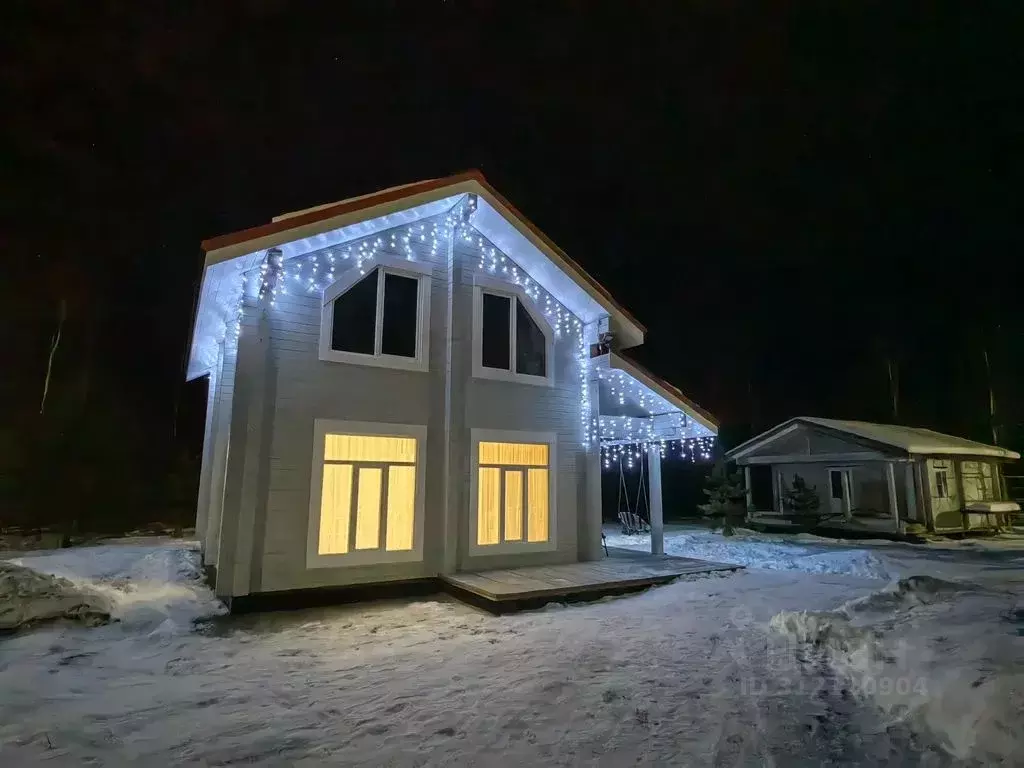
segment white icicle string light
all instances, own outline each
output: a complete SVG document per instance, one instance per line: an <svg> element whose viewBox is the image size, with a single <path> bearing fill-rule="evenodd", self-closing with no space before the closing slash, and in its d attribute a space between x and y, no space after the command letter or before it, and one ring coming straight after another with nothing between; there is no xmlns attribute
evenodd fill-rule
<svg viewBox="0 0 1024 768"><path fill-rule="evenodd" d="M613 464L621 460L626 461L625 468L630 468L652 447L657 448L662 459L679 458L693 462L706 461L712 458L716 436L704 436L688 438L640 440L628 443L603 444L600 449L603 469L610 469Z"/></svg>
<svg viewBox="0 0 1024 768"><path fill-rule="evenodd" d="M677 410L675 406L663 398L642 385L626 372L618 369L601 369L598 374L599 378L607 383L609 393L618 405L625 405L627 398L648 413L670 413ZM705 433L710 434L702 425L692 423L689 428L700 433L692 436L701 436ZM681 418L685 419L684 414L679 414Z"/></svg>
<svg viewBox="0 0 1024 768"><path fill-rule="evenodd" d="M344 246L323 249L285 261L278 255L276 265L265 259L259 270L261 279L258 295L260 301L270 294L269 307L275 307L278 295L286 295L290 289L297 293L320 294L341 275L337 268L347 261L362 275L367 274L379 254L398 254L410 261L416 261L415 245L429 247L431 256L435 257L451 238L473 245L478 252L477 267L482 272L498 276L521 288L553 328L556 340L575 333L577 346L576 356L581 390L581 429L584 445L598 438L597 419L591 420L591 406L587 381L589 349L583 338L582 321L528 275L522 267L498 250L470 224L476 208L474 198L468 196L441 218L398 227ZM240 328L241 299L235 336Z"/></svg>
<svg viewBox="0 0 1024 768"><path fill-rule="evenodd" d="M472 198L467 198L442 217L398 227L344 246L327 248L285 261L279 251L271 251L259 267L243 274L243 287L234 321L228 326L235 341L240 334L246 296L251 278L259 274L259 288L253 292L259 301L275 309L277 298L288 293L320 294L340 276L339 268L346 262L363 276L370 271L379 254L396 254L410 261L417 260L416 246L429 248L430 257L436 257L451 238L476 249L476 267L480 272L498 277L520 287L553 328L556 339L574 335L580 390L580 427L584 446L605 441L626 441L627 445L602 445L601 452L605 468L613 458L623 457L630 465L649 445L658 444L663 457L677 456L693 460L710 458L714 439L708 430L678 412L674 432L695 431L702 434L665 440L655 433L653 419L646 419L637 427L634 419L624 419L625 433L620 435L612 428L613 418L592 413L588 380L590 349L584 338L582 321L528 275L520 265L496 248L470 224L475 208ZM612 398L623 406L627 398L649 413L673 411L672 405L637 382L623 371L603 369L597 375L608 384Z"/></svg>

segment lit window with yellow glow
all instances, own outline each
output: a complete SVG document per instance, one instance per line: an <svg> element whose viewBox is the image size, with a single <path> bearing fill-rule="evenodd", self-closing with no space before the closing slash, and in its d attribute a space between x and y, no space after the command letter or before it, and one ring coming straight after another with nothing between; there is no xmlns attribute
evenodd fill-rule
<svg viewBox="0 0 1024 768"><path fill-rule="evenodd" d="M324 437L322 486L320 500L318 555L339 555L368 551L394 552L409 551L414 549L417 475L417 440L411 437L327 433Z"/></svg>
<svg viewBox="0 0 1024 768"><path fill-rule="evenodd" d="M482 547L504 544L535 544L548 542L550 535L549 484L550 460L550 446L545 443L523 443L480 441L477 445L477 498L476 545Z"/></svg>

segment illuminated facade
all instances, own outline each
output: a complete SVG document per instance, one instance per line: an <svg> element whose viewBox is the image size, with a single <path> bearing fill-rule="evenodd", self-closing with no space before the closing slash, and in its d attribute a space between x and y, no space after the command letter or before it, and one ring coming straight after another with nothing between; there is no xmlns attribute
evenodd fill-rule
<svg viewBox="0 0 1024 768"><path fill-rule="evenodd" d="M569 562L601 556L600 475L602 464L628 450L662 456L707 454L718 427L713 418L669 386L622 356L621 350L643 343L644 328L475 172L397 188L277 218L268 225L205 241L206 263L190 348L188 378L210 375L210 385L197 525L206 563L216 572L216 591L226 597L286 590L433 577L441 573Z"/></svg>

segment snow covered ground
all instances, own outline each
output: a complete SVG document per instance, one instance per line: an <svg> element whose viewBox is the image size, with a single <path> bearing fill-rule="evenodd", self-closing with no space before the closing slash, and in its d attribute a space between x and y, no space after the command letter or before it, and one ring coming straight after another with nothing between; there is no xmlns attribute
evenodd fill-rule
<svg viewBox="0 0 1024 768"><path fill-rule="evenodd" d="M106 595L119 622L93 628L62 623L0 639L0 765L169 764L348 765L819 765L827 763L938 765L1021 761L1024 745L1018 722L1024 670L1024 607L1018 603L1022 550L849 545L752 535L745 543L708 539L699 545L745 561L749 568L736 574L683 580L638 595L503 617L490 616L445 598L401 601L244 617L218 616L218 604L198 580L197 551L180 543L94 547L22 556L18 562ZM941 580L907 578L937 568L945 569ZM681 539L671 547L695 547L694 539ZM668 541L695 532L679 528Z"/></svg>
<svg viewBox="0 0 1024 768"><path fill-rule="evenodd" d="M670 526L665 539L665 554L741 565L769 570L793 570L814 573L846 574L874 579L888 579L892 577L881 559L866 549L822 545L820 537L812 537L813 541L794 536L768 536L740 528L733 536L726 537L716 532L701 527ZM616 527L605 527L607 546L650 551L650 535L622 535Z"/></svg>

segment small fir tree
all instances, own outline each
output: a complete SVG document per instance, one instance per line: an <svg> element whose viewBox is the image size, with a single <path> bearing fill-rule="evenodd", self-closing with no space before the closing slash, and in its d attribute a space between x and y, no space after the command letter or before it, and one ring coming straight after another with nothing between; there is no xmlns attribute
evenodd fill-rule
<svg viewBox="0 0 1024 768"><path fill-rule="evenodd" d="M734 532L734 527L744 520L746 513L746 491L743 474L739 472L729 473L724 463L719 463L713 469L706 481L703 491L708 498L708 502L698 506L705 516L711 518L715 528L721 527L724 536L731 536Z"/></svg>
<svg viewBox="0 0 1024 768"><path fill-rule="evenodd" d="M783 504L787 517L799 520L810 520L816 523L820 518L819 510L820 500L815 486L808 486L805 480L798 474L793 477L792 486L784 491Z"/></svg>

